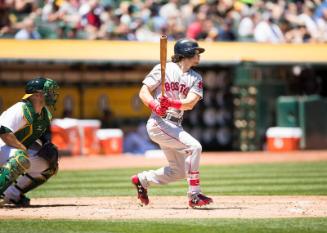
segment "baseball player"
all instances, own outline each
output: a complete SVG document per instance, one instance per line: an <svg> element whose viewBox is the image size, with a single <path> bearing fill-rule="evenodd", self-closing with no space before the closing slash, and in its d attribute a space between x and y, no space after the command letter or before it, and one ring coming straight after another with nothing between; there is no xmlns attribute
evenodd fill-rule
<svg viewBox="0 0 327 233"><path fill-rule="evenodd" d="M0 205L9 204L13 204L17 206L28 206L31 200L24 194L37 187L45 182L58 171L58 151L55 145L51 143L50 128L50 121L52 116L48 108L54 108L58 96L57 91L59 87L55 81L41 77L37 77L27 83L22 100L12 106L2 113L0 117Z"/></svg>
<svg viewBox="0 0 327 233"><path fill-rule="evenodd" d="M190 207L204 206L213 202L213 200L201 193L200 184L199 168L200 156L202 149L201 145L197 140L184 130L181 125L184 111L193 109L196 104L203 96L203 88L201 75L194 71L191 67L198 65L200 60L200 53L204 53L205 49L199 47L196 41L188 39L181 39L176 42L174 46L174 54L171 61L166 64L165 91L165 95L161 97L161 77L160 64L156 65L143 81L139 95L144 104L153 111L147 123L147 130L150 137L154 142L158 143L168 160L169 166L163 167L156 170L144 171L135 175L131 179L137 190L138 198L142 204L146 205L150 202L146 191L152 184L167 184L174 181L186 178L189 186L188 195Z"/></svg>

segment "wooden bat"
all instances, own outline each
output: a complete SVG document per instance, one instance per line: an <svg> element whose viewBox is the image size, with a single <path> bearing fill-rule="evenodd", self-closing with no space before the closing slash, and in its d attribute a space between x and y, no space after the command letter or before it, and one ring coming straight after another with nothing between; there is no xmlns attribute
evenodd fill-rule
<svg viewBox="0 0 327 233"><path fill-rule="evenodd" d="M161 93L163 97L165 93L165 79L167 55L167 37L166 35L162 35L160 39L160 56L161 74Z"/></svg>

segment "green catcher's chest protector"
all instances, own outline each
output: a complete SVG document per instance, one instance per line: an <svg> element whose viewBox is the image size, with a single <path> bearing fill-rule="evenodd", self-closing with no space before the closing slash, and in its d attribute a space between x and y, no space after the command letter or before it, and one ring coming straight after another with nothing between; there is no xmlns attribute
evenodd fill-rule
<svg viewBox="0 0 327 233"><path fill-rule="evenodd" d="M28 123L22 128L16 132L15 131L15 135L19 141L23 144L28 148L39 138L40 138L45 131L50 127L50 123L52 116L51 114L46 107L43 108L40 114L36 113L30 101L24 101L25 103L23 106L23 110L24 116L26 119Z"/></svg>

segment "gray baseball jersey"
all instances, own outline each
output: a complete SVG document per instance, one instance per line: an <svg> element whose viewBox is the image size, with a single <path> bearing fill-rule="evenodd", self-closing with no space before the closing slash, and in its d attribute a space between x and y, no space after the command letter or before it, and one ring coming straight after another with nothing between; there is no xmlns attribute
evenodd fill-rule
<svg viewBox="0 0 327 233"><path fill-rule="evenodd" d="M147 171L137 174L143 187L147 188L152 184L165 184L188 177L190 173L199 170L200 155L202 150L201 144L197 140L184 130L180 124L160 117L153 112L147 123L147 130L150 137L154 142L158 143L161 148L164 152L170 166L160 168L156 170ZM176 63L170 62L166 64L165 91L165 95L171 99L180 100L186 98L189 92L193 92L202 98L203 96L203 88L201 75L191 69L184 73ZM158 63L146 77L143 82L153 93L153 98L158 98L161 94L161 78L160 65ZM176 118L182 118L184 111L178 110L170 107L167 111L167 115L172 115ZM190 187L188 192L200 192L200 186Z"/></svg>
<svg viewBox="0 0 327 233"><path fill-rule="evenodd" d="M189 92L194 92L202 98L203 96L203 85L202 78L200 74L191 69L184 73L177 64L169 61L166 65L165 90L165 95L170 98L176 100L185 99ZM154 92L153 98L158 98L161 94L161 73L160 64L157 64L152 70L146 77L143 82L143 84L147 85L151 91L155 91ZM177 117L183 117L183 111L170 108L167 112Z"/></svg>

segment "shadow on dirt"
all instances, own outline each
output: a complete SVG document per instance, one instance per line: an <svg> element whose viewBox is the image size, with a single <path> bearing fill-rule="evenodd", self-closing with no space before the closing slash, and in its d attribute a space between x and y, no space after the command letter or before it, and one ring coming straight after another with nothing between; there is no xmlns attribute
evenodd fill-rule
<svg viewBox="0 0 327 233"><path fill-rule="evenodd" d="M24 206L26 207L22 206L18 206L8 205L1 207L3 208L10 209L29 208L29 209L36 208L43 208L60 207L75 207L84 206L88 206L90 205L82 204L84 205L80 204L46 204L42 205L34 205Z"/></svg>
<svg viewBox="0 0 327 233"><path fill-rule="evenodd" d="M189 207L174 207L169 209L181 210L185 209L200 210L243 210L248 208L242 207L219 207L221 208L217 207L197 207L193 208Z"/></svg>

